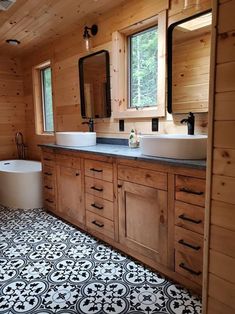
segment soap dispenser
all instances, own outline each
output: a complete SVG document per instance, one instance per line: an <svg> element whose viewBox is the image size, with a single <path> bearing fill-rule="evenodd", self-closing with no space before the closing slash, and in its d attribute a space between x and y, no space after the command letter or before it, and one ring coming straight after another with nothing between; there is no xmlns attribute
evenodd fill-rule
<svg viewBox="0 0 235 314"><path fill-rule="evenodd" d="M131 131L129 137L129 147L131 148L135 148L139 147L139 142L137 132L135 129L131 129Z"/></svg>

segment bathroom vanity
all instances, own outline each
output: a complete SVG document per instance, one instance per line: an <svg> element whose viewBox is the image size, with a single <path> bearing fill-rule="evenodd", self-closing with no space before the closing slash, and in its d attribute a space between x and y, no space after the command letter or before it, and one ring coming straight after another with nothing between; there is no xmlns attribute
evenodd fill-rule
<svg viewBox="0 0 235 314"><path fill-rule="evenodd" d="M120 250L196 292L201 294L202 276L204 216L205 194L205 161L178 160L152 157L145 157L141 155L139 149L133 149L123 146L98 144L94 147L68 148L52 144L42 145L42 157L44 185L44 205L46 209Z"/></svg>

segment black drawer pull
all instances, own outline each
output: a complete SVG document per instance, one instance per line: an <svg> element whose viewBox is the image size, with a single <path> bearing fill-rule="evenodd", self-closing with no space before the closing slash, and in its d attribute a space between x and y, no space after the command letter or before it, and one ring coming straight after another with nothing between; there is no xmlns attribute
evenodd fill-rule
<svg viewBox="0 0 235 314"><path fill-rule="evenodd" d="M100 228L104 227L104 224L100 223L95 220L91 222L93 223L91 224L93 224L99 227Z"/></svg>
<svg viewBox="0 0 235 314"><path fill-rule="evenodd" d="M44 187L49 190L52 190L53 188L47 185L44 186Z"/></svg>
<svg viewBox="0 0 235 314"><path fill-rule="evenodd" d="M182 214L179 216L177 217L180 218L180 219L188 221L196 224L199 224L203 221L199 219L197 220L195 220L186 216L183 214Z"/></svg>
<svg viewBox="0 0 235 314"><path fill-rule="evenodd" d="M90 171L99 172L100 173L104 171L102 169L90 168Z"/></svg>
<svg viewBox="0 0 235 314"><path fill-rule="evenodd" d="M100 206L94 203L92 204L91 205L91 206L97 209L102 210L103 208L103 206Z"/></svg>
<svg viewBox="0 0 235 314"><path fill-rule="evenodd" d="M49 199L45 199L46 201L46 202L50 203L54 203L55 202Z"/></svg>
<svg viewBox="0 0 235 314"><path fill-rule="evenodd" d="M120 184L118 184L118 188L122 188L122 185Z"/></svg>
<svg viewBox="0 0 235 314"><path fill-rule="evenodd" d="M195 246L186 242L182 239L177 242L179 243L190 248L198 251L201 247L199 246Z"/></svg>
<svg viewBox="0 0 235 314"><path fill-rule="evenodd" d="M52 173L48 172L44 172L44 174L48 176L52 176Z"/></svg>
<svg viewBox="0 0 235 314"><path fill-rule="evenodd" d="M75 172L77 173L74 175L79 176L79 172Z"/></svg>
<svg viewBox="0 0 235 314"><path fill-rule="evenodd" d="M198 276L202 274L202 272L200 271L195 271L191 269L186 266L185 265L184 263L180 263L179 266L180 267L187 271L191 274Z"/></svg>
<svg viewBox="0 0 235 314"><path fill-rule="evenodd" d="M52 161L52 159L46 158L43 159L46 161Z"/></svg>
<svg viewBox="0 0 235 314"><path fill-rule="evenodd" d="M181 188L179 189L181 193L182 192L183 192L196 195L203 195L204 193L205 192L194 191L190 189L185 188Z"/></svg>
<svg viewBox="0 0 235 314"><path fill-rule="evenodd" d="M96 191L101 192L103 191L103 188L98 188L94 186L93 186L90 188Z"/></svg>

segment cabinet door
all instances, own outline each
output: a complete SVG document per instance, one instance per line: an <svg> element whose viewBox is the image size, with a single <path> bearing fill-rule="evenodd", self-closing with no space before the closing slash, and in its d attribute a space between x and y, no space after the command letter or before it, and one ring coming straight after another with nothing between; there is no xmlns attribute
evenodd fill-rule
<svg viewBox="0 0 235 314"><path fill-rule="evenodd" d="M121 243L138 252L160 263L165 264L167 263L167 192L160 190L124 181L119 180L118 184L119 188L119 223L120 221L119 229L119 238Z"/></svg>
<svg viewBox="0 0 235 314"><path fill-rule="evenodd" d="M58 195L58 214L67 219L71 222L75 224L84 224L84 209L82 205L81 176L80 170L75 169L61 166L57 166L57 173Z"/></svg>

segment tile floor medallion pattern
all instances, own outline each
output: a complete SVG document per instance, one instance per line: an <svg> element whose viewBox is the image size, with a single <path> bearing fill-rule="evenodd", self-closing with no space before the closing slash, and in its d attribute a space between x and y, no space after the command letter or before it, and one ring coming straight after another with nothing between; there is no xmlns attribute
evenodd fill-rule
<svg viewBox="0 0 235 314"><path fill-rule="evenodd" d="M200 299L179 286L152 272L140 264L121 254L67 223L49 214L42 209L23 210L19 209L10 209L0 206L0 314L5 313L13 314L26 313L45 314L56 313L61 314L84 313L107 314L112 313L119 314L124 313L197 314L201 313L201 303Z"/></svg>

